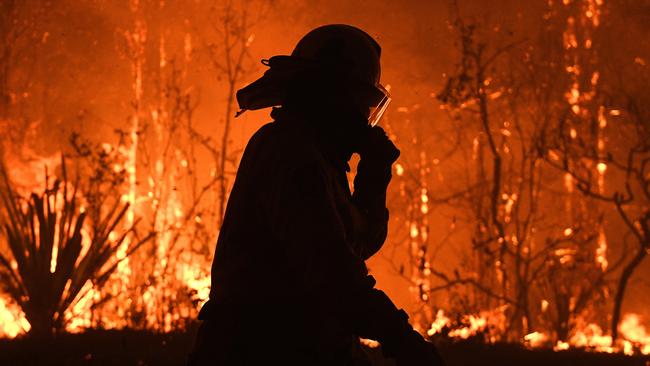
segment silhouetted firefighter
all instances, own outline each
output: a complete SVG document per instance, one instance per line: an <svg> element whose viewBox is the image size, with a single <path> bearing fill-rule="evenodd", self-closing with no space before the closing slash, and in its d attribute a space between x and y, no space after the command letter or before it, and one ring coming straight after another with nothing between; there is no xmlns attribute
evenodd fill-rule
<svg viewBox="0 0 650 366"><path fill-rule="evenodd" d="M384 354L397 360L399 365L443 365L434 345L427 342L409 325L406 313L396 307L383 292L374 288L375 280L368 273L364 261L378 251L386 239L388 218L386 190L391 178L391 166L400 152L376 124L391 99L380 83L379 45L363 31L348 25L328 25L313 30L300 41L290 56L276 56L263 63L270 67L265 75L236 94L242 111L275 106L271 114L274 121L262 127L250 140L243 155L226 210L212 267L212 291L199 316L202 321L189 365L368 365L369 361L360 346L359 337L374 339L381 343ZM353 153L359 153L360 160L352 194L347 181L348 162Z"/></svg>

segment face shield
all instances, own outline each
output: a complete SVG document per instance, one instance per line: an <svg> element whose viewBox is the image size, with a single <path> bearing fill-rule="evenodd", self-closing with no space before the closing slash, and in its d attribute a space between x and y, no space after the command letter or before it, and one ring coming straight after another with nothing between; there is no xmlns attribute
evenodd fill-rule
<svg viewBox="0 0 650 366"><path fill-rule="evenodd" d="M386 88L379 84L376 88L384 95L380 99L376 106L370 108L370 114L368 120L369 125L372 127L376 126L379 122L389 105L392 99L389 92Z"/></svg>

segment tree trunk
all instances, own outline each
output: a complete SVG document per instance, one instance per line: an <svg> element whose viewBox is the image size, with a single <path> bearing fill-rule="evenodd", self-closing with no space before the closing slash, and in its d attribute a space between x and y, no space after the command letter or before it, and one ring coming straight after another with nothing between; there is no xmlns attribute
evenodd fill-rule
<svg viewBox="0 0 650 366"><path fill-rule="evenodd" d="M26 310L25 315L31 327L28 333L28 337L35 339L44 339L51 338L55 334L56 330L55 322L52 313L46 309L40 308L33 308L29 310Z"/></svg>
<svg viewBox="0 0 650 366"><path fill-rule="evenodd" d="M620 321L622 304L627 286L631 276L647 255L647 249L641 244L634 258L624 267L620 278L618 284L614 301L614 306L613 310L611 327L612 331L612 346L618 337L618 326Z"/></svg>

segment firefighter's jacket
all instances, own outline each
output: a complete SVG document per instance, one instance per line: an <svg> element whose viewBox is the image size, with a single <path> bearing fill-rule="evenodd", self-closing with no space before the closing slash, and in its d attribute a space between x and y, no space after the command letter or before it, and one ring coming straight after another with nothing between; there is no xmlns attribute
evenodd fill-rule
<svg viewBox="0 0 650 366"><path fill-rule="evenodd" d="M246 148L229 198L212 265L212 283L210 299L201 311L200 318L214 324L213 333L201 342L221 353L248 353L264 347L267 361L276 357L285 359L287 365L293 357L302 357L305 364L328 364L323 358L346 359L356 351L359 335L388 343L408 326L403 315L381 291L374 289L374 279L369 275L364 262L381 247L386 237L388 214L385 204L386 187L390 178L390 166L376 169L361 160L352 195L346 176L346 162L329 158L316 132L304 121L279 118L259 129L250 140Z"/></svg>

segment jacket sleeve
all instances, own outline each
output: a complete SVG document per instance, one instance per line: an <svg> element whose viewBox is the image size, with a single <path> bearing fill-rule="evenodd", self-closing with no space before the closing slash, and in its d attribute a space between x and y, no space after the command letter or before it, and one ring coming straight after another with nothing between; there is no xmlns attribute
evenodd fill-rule
<svg viewBox="0 0 650 366"><path fill-rule="evenodd" d="M375 164L374 162L362 159L359 163L354 181L354 191L352 195L352 201L362 216L361 235L356 240L360 242L354 244L361 249L363 259L368 259L377 252L383 245L387 236L389 213L386 207L386 191L391 178L391 170L390 166Z"/></svg>
<svg viewBox="0 0 650 366"><path fill-rule="evenodd" d="M375 280L368 274L363 259L354 254L347 242L344 226L337 211L326 173L320 165L315 162L293 170L282 179L278 180L271 194L268 214L271 231L278 242L285 243L286 257L292 272L298 276L301 286L312 301L331 312L359 336L374 339L382 343L385 349L398 344L403 340L405 335L413 331L404 312L398 309L384 293L374 288Z"/></svg>

